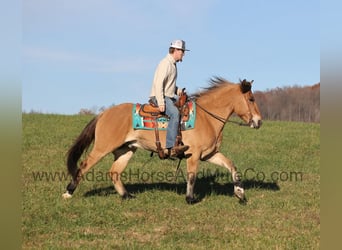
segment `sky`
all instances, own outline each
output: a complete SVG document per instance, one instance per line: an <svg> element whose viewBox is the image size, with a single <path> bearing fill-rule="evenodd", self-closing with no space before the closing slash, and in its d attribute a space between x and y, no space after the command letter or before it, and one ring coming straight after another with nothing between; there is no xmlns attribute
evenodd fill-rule
<svg viewBox="0 0 342 250"><path fill-rule="evenodd" d="M126 102L147 102L149 96L155 69L161 59L166 56L170 42L176 39L183 39L190 50L186 52L182 62L177 65L178 71L177 86L186 88L188 93L194 93L208 86L209 79L215 76L223 77L232 82L237 82L241 79L254 80L253 91L263 91L280 87L297 85L302 86L312 85L320 82L320 4L318 0L305 1L291 0L284 1L264 0L175 0L171 1L149 0L140 1L136 0L125 1L113 0L31 0L22 2L22 111L63 114L76 114L82 109L94 110Z"/></svg>

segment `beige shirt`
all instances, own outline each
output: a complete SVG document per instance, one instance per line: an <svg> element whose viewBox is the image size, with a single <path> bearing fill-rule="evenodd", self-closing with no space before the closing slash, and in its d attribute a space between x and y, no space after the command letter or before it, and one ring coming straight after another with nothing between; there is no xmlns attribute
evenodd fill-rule
<svg viewBox="0 0 342 250"><path fill-rule="evenodd" d="M165 105L165 101L164 96L171 97L171 98L175 96L176 87L177 71L176 62L174 58L169 54L166 57L161 60L155 72L153 83L150 96L151 97L155 96L157 100L158 105Z"/></svg>

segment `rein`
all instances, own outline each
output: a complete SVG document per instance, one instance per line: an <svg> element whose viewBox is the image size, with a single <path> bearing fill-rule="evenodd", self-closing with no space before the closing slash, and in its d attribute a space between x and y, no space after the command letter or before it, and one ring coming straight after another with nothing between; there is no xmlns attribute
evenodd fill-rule
<svg viewBox="0 0 342 250"><path fill-rule="evenodd" d="M228 122L234 123L240 126L248 126L250 125L240 122L232 121L227 118L226 119L213 113L212 113L196 102L196 105L200 108L205 112L211 116L224 124Z"/></svg>

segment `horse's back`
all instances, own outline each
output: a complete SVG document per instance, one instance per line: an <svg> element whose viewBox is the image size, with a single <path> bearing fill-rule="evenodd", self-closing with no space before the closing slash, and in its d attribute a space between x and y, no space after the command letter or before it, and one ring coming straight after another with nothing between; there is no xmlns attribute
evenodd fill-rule
<svg viewBox="0 0 342 250"><path fill-rule="evenodd" d="M133 103L123 103L121 104L115 105L109 108L104 111L103 110L103 115L110 116L117 116L119 112L120 113L123 115L131 115L133 106Z"/></svg>
<svg viewBox="0 0 342 250"><path fill-rule="evenodd" d="M105 131L114 131L117 133L126 133L131 129L132 119L132 112L133 104L131 103L121 103L123 104L116 105L109 108L102 112L99 116L98 122L97 126L98 130Z"/></svg>

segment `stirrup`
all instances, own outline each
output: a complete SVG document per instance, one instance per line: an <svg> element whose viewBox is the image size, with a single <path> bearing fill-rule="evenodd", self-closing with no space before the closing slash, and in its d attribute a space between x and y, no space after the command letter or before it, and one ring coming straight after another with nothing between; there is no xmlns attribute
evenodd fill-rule
<svg viewBox="0 0 342 250"><path fill-rule="evenodd" d="M170 149L165 149L168 151L167 154L170 157L175 157L182 158L186 155L183 153L189 149L189 146L185 145L178 145L180 146L175 146Z"/></svg>

